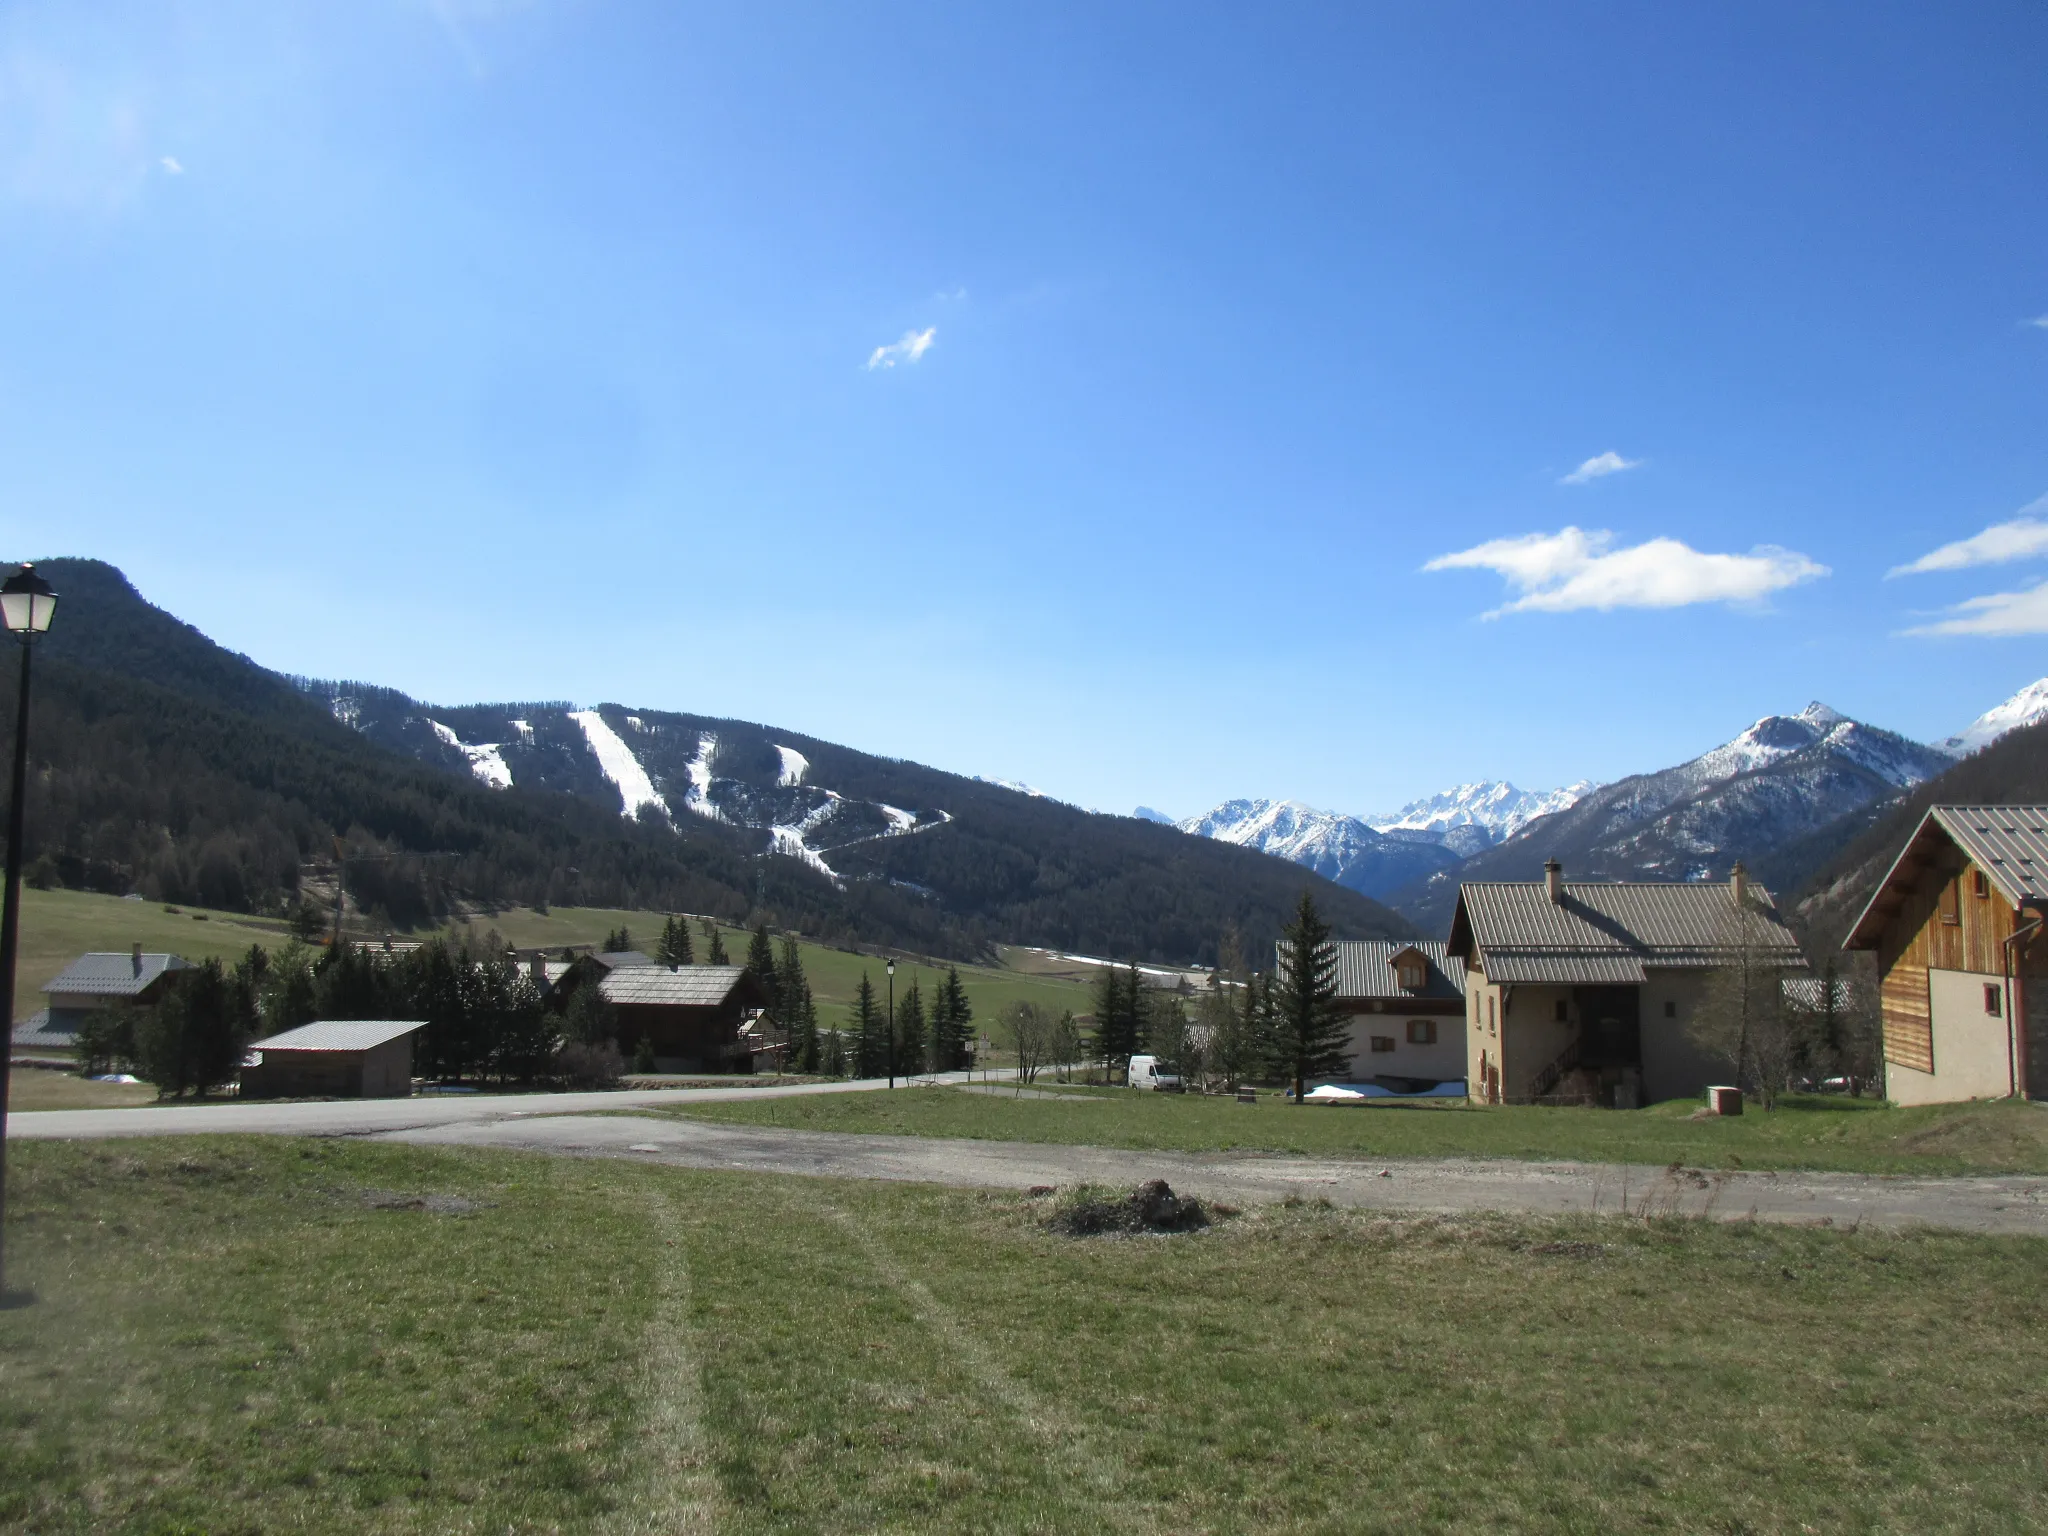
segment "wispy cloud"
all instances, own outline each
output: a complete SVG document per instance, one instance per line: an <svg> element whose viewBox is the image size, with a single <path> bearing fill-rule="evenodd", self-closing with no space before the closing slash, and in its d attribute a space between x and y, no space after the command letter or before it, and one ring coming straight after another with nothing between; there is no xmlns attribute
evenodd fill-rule
<svg viewBox="0 0 2048 1536"><path fill-rule="evenodd" d="M1607 476L1640 466L1642 460L1628 460L1611 450L1583 461L1577 469L1561 478L1559 483L1566 485L1582 485Z"/></svg>
<svg viewBox="0 0 2048 1536"><path fill-rule="evenodd" d="M1909 628L1903 633L1916 636L1963 636L2004 637L2048 634L2048 580L2021 591L1991 594L1969 599L1946 610L1946 616L1930 623Z"/></svg>
<svg viewBox="0 0 2048 1536"><path fill-rule="evenodd" d="M2021 323L2031 327L2048 330L2048 312L2026 320Z"/></svg>
<svg viewBox="0 0 2048 1536"><path fill-rule="evenodd" d="M1616 549L1610 532L1567 527L1557 532L1495 540L1429 561L1423 570L1484 569L1499 573L1517 598L1483 616L1490 619L1512 612L1670 608L1715 602L1753 604L1774 592L1830 574L1827 568L1798 553L1773 546L1759 546L1747 554L1702 553L1673 538L1658 538Z"/></svg>
<svg viewBox="0 0 2048 1536"><path fill-rule="evenodd" d="M160 158L159 164L166 172L172 175L183 175L185 169L175 157L167 155Z"/></svg>
<svg viewBox="0 0 2048 1536"><path fill-rule="evenodd" d="M876 347L867 361L866 368L872 370L896 367L899 363L914 364L930 349L935 340L936 326L919 331L908 331L897 342Z"/></svg>
<svg viewBox="0 0 2048 1536"><path fill-rule="evenodd" d="M2044 496L2022 508L2011 520L1989 526L1976 535L1943 545L1913 561L1890 569L1887 578L2003 563L2048 554L2048 496Z"/></svg>

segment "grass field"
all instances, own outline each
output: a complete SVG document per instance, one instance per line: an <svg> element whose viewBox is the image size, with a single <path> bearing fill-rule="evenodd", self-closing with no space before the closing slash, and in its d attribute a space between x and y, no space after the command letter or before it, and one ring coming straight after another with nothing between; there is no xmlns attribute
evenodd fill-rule
<svg viewBox="0 0 2048 1536"><path fill-rule="evenodd" d="M16 1067L9 1073L8 1104L9 1112L133 1107L154 1103L158 1094L153 1086L93 1082L68 1072Z"/></svg>
<svg viewBox="0 0 2048 1536"><path fill-rule="evenodd" d="M148 951L169 951L190 959L235 958L256 942L274 948L285 940L282 922L193 908L168 913L162 905L85 892L24 890L15 1008L20 1019L45 1005L40 988L81 953L91 950L127 951L137 941ZM662 913L554 907L546 917L521 907L475 923L479 935L494 926L509 943L522 948L598 944L613 930L625 926L638 946L652 952L662 930ZM959 970L979 1027L988 1028L1003 1007L1018 998L1055 1008L1088 1011L1087 985L1057 976L1035 976L998 967L962 965ZM825 1024L842 1023L864 969L881 994L887 984L881 959L803 941L800 952ZM915 977L928 994L938 972L930 965L899 958L896 981L899 997ZM735 962L743 961L749 934L722 928L725 946ZM693 939L702 960L703 937L693 926Z"/></svg>
<svg viewBox="0 0 2048 1536"><path fill-rule="evenodd" d="M22 1145L11 1154L10 1278L40 1299L0 1315L0 1526L58 1531L717 1531L2034 1530L2048 1520L2048 1327L2037 1301L2048 1244L2027 1240L1620 1221L1397 1220L1304 1207L1250 1212L1194 1237L1068 1240L1041 1233L1022 1197L337 1142L260 1139Z"/></svg>
<svg viewBox="0 0 2048 1536"><path fill-rule="evenodd" d="M1320 1155L1493 1157L1667 1164L1677 1161L1704 1168L1813 1169L1887 1173L2048 1172L2048 1106L2007 1102L1904 1108L1835 1097L1796 1097L1769 1115L1753 1108L1740 1118L1693 1119L1693 1104L1676 1102L1637 1111L1543 1107L1471 1107L1458 1103L1296 1108L1270 1096L1250 1108L1222 1098L1066 1088L1052 1083L1054 1091L1085 1095L1081 1102L971 1094L945 1088L678 1108L667 1113L789 1128L1195 1151L1254 1150Z"/></svg>

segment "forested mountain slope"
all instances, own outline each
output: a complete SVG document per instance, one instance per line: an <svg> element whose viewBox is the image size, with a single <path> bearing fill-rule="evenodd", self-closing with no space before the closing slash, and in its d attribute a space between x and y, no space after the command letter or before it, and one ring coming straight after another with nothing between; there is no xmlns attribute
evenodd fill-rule
<svg viewBox="0 0 2048 1536"><path fill-rule="evenodd" d="M294 682L229 651L142 600L116 569L96 561L56 560L38 566L62 594L58 623L38 654L29 848L40 880L248 910L289 901L305 864L331 858L331 837L344 834L355 857L348 869L352 892L399 923L429 919L453 901L641 906L770 919L816 934L965 954L1004 941L1182 962L1208 959L1223 928L1236 925L1253 953L1270 944L1304 884L1346 937L1406 934L1407 923L1373 901L1270 858L1130 818L1092 815L1054 801L743 722L604 706L584 712L560 704L430 709L387 689ZM1 667L0 706L12 710L13 669Z"/></svg>

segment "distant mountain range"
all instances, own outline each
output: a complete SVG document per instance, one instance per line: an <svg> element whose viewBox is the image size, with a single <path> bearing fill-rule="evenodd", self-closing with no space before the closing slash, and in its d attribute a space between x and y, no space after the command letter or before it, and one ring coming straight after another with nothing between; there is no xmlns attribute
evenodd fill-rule
<svg viewBox="0 0 2048 1536"><path fill-rule="evenodd" d="M38 568L63 594L59 623L37 651L29 875L40 883L240 910L279 911L300 897L302 877L331 880L338 843L353 904L380 927L440 921L454 911L539 903L683 911L782 924L831 941L882 944L966 958L1006 942L1178 965L1213 960L1220 937L1233 928L1249 953L1269 949L1305 881L1344 936L1408 937L1410 924L1363 895L1248 851L1127 817L1092 814L1053 799L747 722L569 701L440 707L376 685L291 679L231 652L143 600L117 569L94 560L51 560ZM0 712L12 707L11 674L0 668Z"/></svg>
<svg viewBox="0 0 2048 1536"><path fill-rule="evenodd" d="M1431 932L1447 921L1461 880L1535 878L1551 855L1583 878L1692 879L1719 877L1738 858L1783 888L1795 884L1903 795L2013 732L2048 717L2048 678L2021 691L1939 745L1926 745L1854 720L1816 701L1795 715L1764 717L1731 740L1687 762L1602 786L1584 782L1535 794L1495 780L1464 785L1382 816L1352 817L1285 801L1233 800L1178 824L1184 832L1260 849L1308 866L1336 882L1384 900Z"/></svg>

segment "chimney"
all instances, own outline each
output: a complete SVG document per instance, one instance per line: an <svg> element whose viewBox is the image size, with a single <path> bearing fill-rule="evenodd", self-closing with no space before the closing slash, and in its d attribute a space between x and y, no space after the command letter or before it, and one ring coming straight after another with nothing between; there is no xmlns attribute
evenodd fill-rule
<svg viewBox="0 0 2048 1536"><path fill-rule="evenodd" d="M1564 885L1562 864L1554 858L1546 860L1544 867L1546 889L1549 900L1554 904L1562 905L1564 900Z"/></svg>
<svg viewBox="0 0 2048 1536"><path fill-rule="evenodd" d="M532 982L537 988L545 988L546 980L544 952L536 950L529 962L529 975Z"/></svg>
<svg viewBox="0 0 2048 1536"><path fill-rule="evenodd" d="M1745 866L1738 860L1732 867L1729 883L1733 904L1739 909L1745 909L1749 905L1748 894L1748 879Z"/></svg>
<svg viewBox="0 0 2048 1536"><path fill-rule="evenodd" d="M143 954L141 942L135 942L132 947L131 962L133 975L139 978L142 973L143 965L142 960Z"/></svg>

